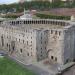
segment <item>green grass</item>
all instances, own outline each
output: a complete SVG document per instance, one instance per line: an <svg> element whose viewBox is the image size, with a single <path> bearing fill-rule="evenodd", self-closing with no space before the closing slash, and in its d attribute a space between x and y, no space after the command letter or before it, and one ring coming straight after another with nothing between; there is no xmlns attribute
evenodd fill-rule
<svg viewBox="0 0 75 75"><path fill-rule="evenodd" d="M15 62L5 57L4 58L0 58L0 75L33 75L35 74L30 71L22 67Z"/></svg>

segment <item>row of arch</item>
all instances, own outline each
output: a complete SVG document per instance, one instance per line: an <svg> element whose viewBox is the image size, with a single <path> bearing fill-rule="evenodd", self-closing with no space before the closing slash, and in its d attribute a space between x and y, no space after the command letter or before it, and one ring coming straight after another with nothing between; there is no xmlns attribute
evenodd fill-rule
<svg viewBox="0 0 75 75"><path fill-rule="evenodd" d="M15 20L17 21L12 21L8 22L11 24L9 25L13 25L26 24L47 24L58 25L65 26L66 25L70 25L68 23L61 21L56 21L44 20L26 20L22 21L21 19L21 21L17 20L19 21Z"/></svg>
<svg viewBox="0 0 75 75"><path fill-rule="evenodd" d="M59 34L59 37L61 35L61 31L54 30L56 31L52 30L50 32L51 34L55 33L55 35Z"/></svg>

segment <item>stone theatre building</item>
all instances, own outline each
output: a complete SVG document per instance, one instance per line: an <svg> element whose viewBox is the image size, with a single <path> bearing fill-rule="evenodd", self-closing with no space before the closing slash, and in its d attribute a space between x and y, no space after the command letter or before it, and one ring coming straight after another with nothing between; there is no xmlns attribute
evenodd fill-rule
<svg viewBox="0 0 75 75"><path fill-rule="evenodd" d="M38 62L48 58L49 62L53 62L57 63L61 65L63 65L74 60L75 58L75 22L68 21L62 20L43 19L38 19L30 18L33 16L28 13L27 12L29 11L23 13L25 13L25 14L19 18L18 19L10 20L6 20L2 22L0 22L0 50L4 50L8 55L13 57L18 60L26 64L30 64L34 62Z"/></svg>

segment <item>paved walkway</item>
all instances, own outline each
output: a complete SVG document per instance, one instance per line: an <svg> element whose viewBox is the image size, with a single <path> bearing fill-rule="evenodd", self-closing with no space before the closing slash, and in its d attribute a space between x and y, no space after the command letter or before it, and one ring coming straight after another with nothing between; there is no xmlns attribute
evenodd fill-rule
<svg viewBox="0 0 75 75"><path fill-rule="evenodd" d="M15 59L11 57L11 59L9 56L8 58L13 60L15 61L19 64L25 68L26 68L32 71L37 75L55 75L50 73L49 72L44 70L45 69L40 68L37 66L32 64L28 65L26 65L22 62L17 60L14 60Z"/></svg>
<svg viewBox="0 0 75 75"><path fill-rule="evenodd" d="M30 65L25 65L23 62L16 60L16 62L23 66L23 67L28 69L32 71L37 75L54 75L58 74L57 66L56 65L52 66L53 65L48 65L47 67L45 66L40 62L38 63L36 62ZM67 63L65 67L65 64L62 69L64 68L64 70L66 66L69 70L69 66L73 64L74 66L75 63L68 63L68 65ZM13 58L12 58L13 60L15 59ZM55 69L55 67L56 67L56 68Z"/></svg>
<svg viewBox="0 0 75 75"><path fill-rule="evenodd" d="M37 74L38 75L54 75L49 73L50 72L45 71L42 69L36 66L32 65L27 65L29 66L24 66L26 67L30 70L31 70Z"/></svg>
<svg viewBox="0 0 75 75"><path fill-rule="evenodd" d="M75 66L72 67L67 70L67 71L62 74L63 75L75 75Z"/></svg>

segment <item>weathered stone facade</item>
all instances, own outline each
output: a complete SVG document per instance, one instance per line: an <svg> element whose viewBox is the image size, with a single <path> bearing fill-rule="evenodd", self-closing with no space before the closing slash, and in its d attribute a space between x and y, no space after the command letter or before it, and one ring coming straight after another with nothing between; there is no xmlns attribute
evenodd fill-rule
<svg viewBox="0 0 75 75"><path fill-rule="evenodd" d="M4 21L0 23L0 49L5 51L9 55L15 58L16 59L21 61L25 63L26 64L30 64L34 62L38 62L47 58L49 58L49 61L52 61L62 65L66 63L74 60L75 58L75 52L74 48L75 50L74 44L75 46L75 25L70 23L69 21L59 20L42 19L31 19L25 20L27 19L23 20L19 19L20 20L14 20Z"/></svg>

